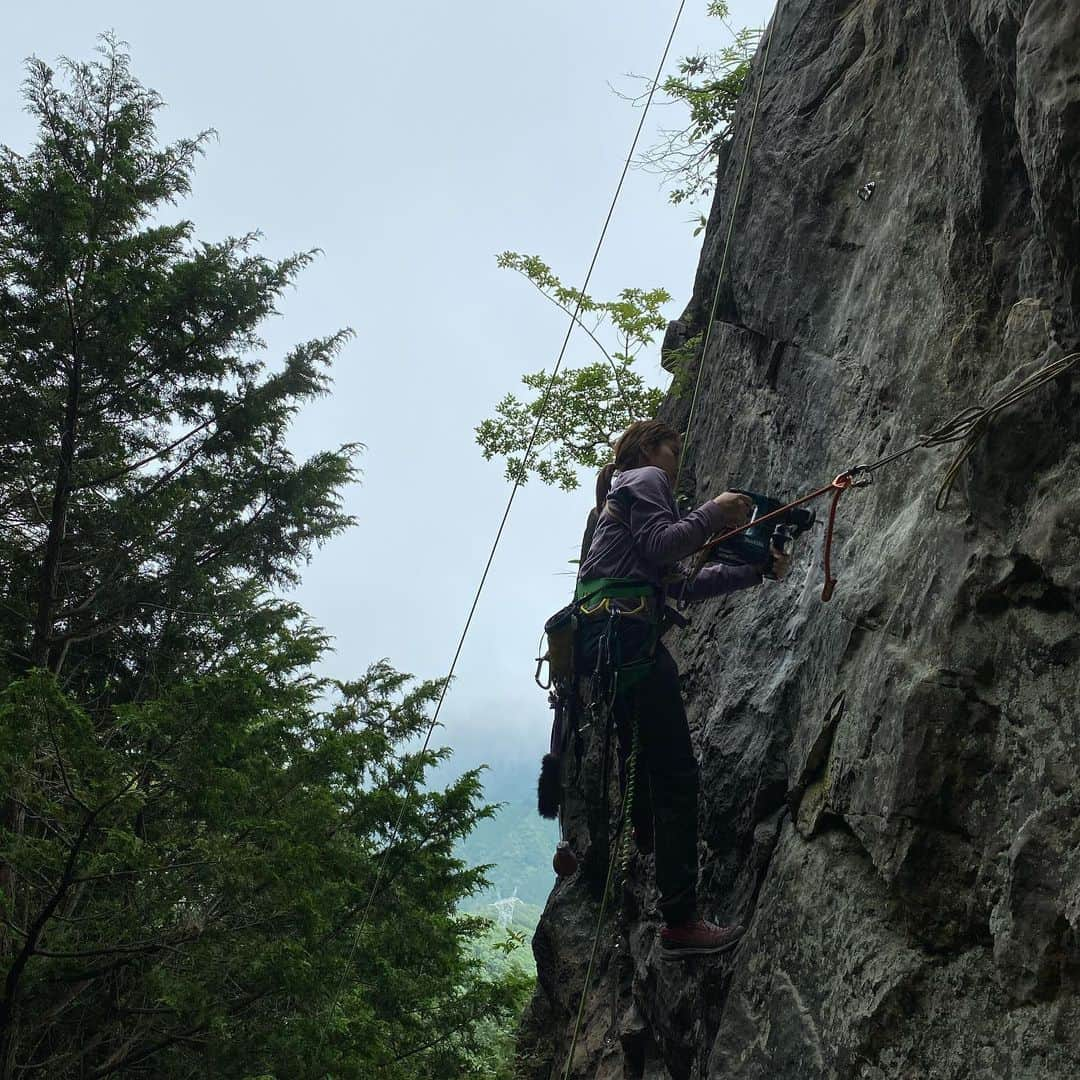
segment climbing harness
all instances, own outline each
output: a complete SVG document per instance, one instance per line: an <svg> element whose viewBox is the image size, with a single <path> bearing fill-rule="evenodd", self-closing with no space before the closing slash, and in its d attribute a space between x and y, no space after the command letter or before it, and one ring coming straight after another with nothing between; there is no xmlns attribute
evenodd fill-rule
<svg viewBox="0 0 1080 1080"><path fill-rule="evenodd" d="M593 657L589 694L589 708L594 729L603 731L601 782L602 807L601 819L607 829L612 734L615 724L616 703L647 677L654 665L659 636L660 615L656 588L647 582L619 579L596 579L579 583L576 590L581 615L579 625L580 638L576 650L576 655Z"/></svg>
<svg viewBox="0 0 1080 1080"><path fill-rule="evenodd" d="M590 620L606 615L606 625L598 651L598 673L601 662L607 665L613 678L612 697L628 690L642 679L652 667L659 636L661 605L658 589L650 583L634 579L605 578L582 581L576 585L575 598L581 618L578 627L583 639L596 636L594 630L590 635ZM583 640L582 647L589 649L589 643Z"/></svg>
<svg viewBox="0 0 1080 1080"><path fill-rule="evenodd" d="M596 244L556 361L546 385L531 434L522 459L523 469L514 481L445 679L420 753L416 755L412 780L417 775L438 722L439 715L459 659L512 507L533 451L574 327L578 325L583 303L622 189L630 168L684 10L686 0L680 1L625 161ZM385 871L388 856L398 835L411 795L411 788L404 799L380 859L375 879L365 905L330 1008L331 1018L335 1012L373 903ZM319 1044L331 1024L322 1024Z"/></svg>
<svg viewBox="0 0 1080 1080"><path fill-rule="evenodd" d="M578 718L580 710L579 675L577 660L583 649L597 652L591 675L593 686L593 714L604 720L605 740L610 735L607 723L615 698L648 674L659 636L659 606L656 586L636 579L602 578L577 583L574 600L548 619L544 628L548 650L537 658L536 683L549 694L549 704L554 712L549 750L542 759L538 790L538 813L549 820L561 816L562 758L573 736L579 769L582 755L582 743ZM546 682L541 676L545 662L549 666ZM595 707L598 700L606 702L602 710ZM581 637L589 638L588 645L582 645ZM605 762L609 745L605 741Z"/></svg>

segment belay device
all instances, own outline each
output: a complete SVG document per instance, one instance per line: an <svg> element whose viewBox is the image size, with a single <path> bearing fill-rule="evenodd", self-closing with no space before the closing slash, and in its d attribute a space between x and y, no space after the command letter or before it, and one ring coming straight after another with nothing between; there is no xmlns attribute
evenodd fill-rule
<svg viewBox="0 0 1080 1080"><path fill-rule="evenodd" d="M716 544L708 553L708 560L734 564L765 566L765 577L774 577L771 568L774 548L787 556L792 553L795 540L815 523L816 517L813 511L797 507L790 509L783 515L757 525L751 523L782 508L784 504L777 500L755 492L733 489L737 493L749 497L754 503L750 526L735 536Z"/></svg>

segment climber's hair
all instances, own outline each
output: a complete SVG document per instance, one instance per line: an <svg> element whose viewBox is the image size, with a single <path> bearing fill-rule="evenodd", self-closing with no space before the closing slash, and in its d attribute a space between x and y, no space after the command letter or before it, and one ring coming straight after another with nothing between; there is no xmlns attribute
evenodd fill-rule
<svg viewBox="0 0 1080 1080"><path fill-rule="evenodd" d="M640 420L631 424L615 443L612 460L601 469L596 482L596 508L601 511L606 501L615 472L636 468L646 464L645 454L665 442L673 442L677 448L681 441L679 433L660 420Z"/></svg>

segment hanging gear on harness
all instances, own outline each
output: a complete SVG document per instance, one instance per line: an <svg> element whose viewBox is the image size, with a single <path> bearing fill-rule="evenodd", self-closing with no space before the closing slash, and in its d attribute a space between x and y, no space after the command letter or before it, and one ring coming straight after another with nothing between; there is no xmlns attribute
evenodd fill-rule
<svg viewBox="0 0 1080 1080"><path fill-rule="evenodd" d="M578 614L576 601L559 610L546 621L544 631L547 641L547 652L537 658L536 684L548 692L549 706L554 712L549 750L542 760L538 788L538 811L543 818L559 818L562 799L561 761L573 734L578 764L581 757L581 739L577 721L578 709L575 670L575 645ZM541 673L545 662L548 666L547 682L542 681Z"/></svg>
<svg viewBox="0 0 1080 1080"><path fill-rule="evenodd" d="M586 710L596 730L603 730L603 761L601 782L606 826L612 717L616 699L642 680L650 671L665 615L656 586L644 581L605 577L577 583L574 601L553 615L545 625L547 652L538 659L536 682L549 692L549 703L555 714L548 753L542 759L538 790L538 811L542 817L560 819L560 839L552 865L561 877L577 870L577 859L562 833L563 759L573 737L579 771L582 757L581 714ZM540 679L544 663L548 664L548 681ZM680 615L673 621L686 622Z"/></svg>

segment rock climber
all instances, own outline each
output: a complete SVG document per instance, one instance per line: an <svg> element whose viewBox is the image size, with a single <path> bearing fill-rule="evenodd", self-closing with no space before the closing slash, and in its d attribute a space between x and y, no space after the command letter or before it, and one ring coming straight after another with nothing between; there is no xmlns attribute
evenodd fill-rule
<svg viewBox="0 0 1080 1080"><path fill-rule="evenodd" d="M665 923L660 932L661 956L671 959L722 952L735 944L744 931L741 926L717 926L700 918L697 901L698 770L681 695L677 665L659 638L665 595L682 593L682 600L698 601L760 584L767 568L772 578L784 577L791 560L773 547L770 566L708 564L690 581L676 563L701 548L710 536L747 523L753 504L747 496L726 491L681 518L674 497L681 448L680 435L661 421L645 420L632 423L614 446L614 460L602 469L597 479L595 526L581 560L576 591L579 612L578 671L597 674L588 693L601 693L601 682L611 690L611 709L624 763L628 755L633 724L638 724L639 763L630 810L637 846L644 854L654 849L659 908ZM599 675L606 664L615 681Z"/></svg>

